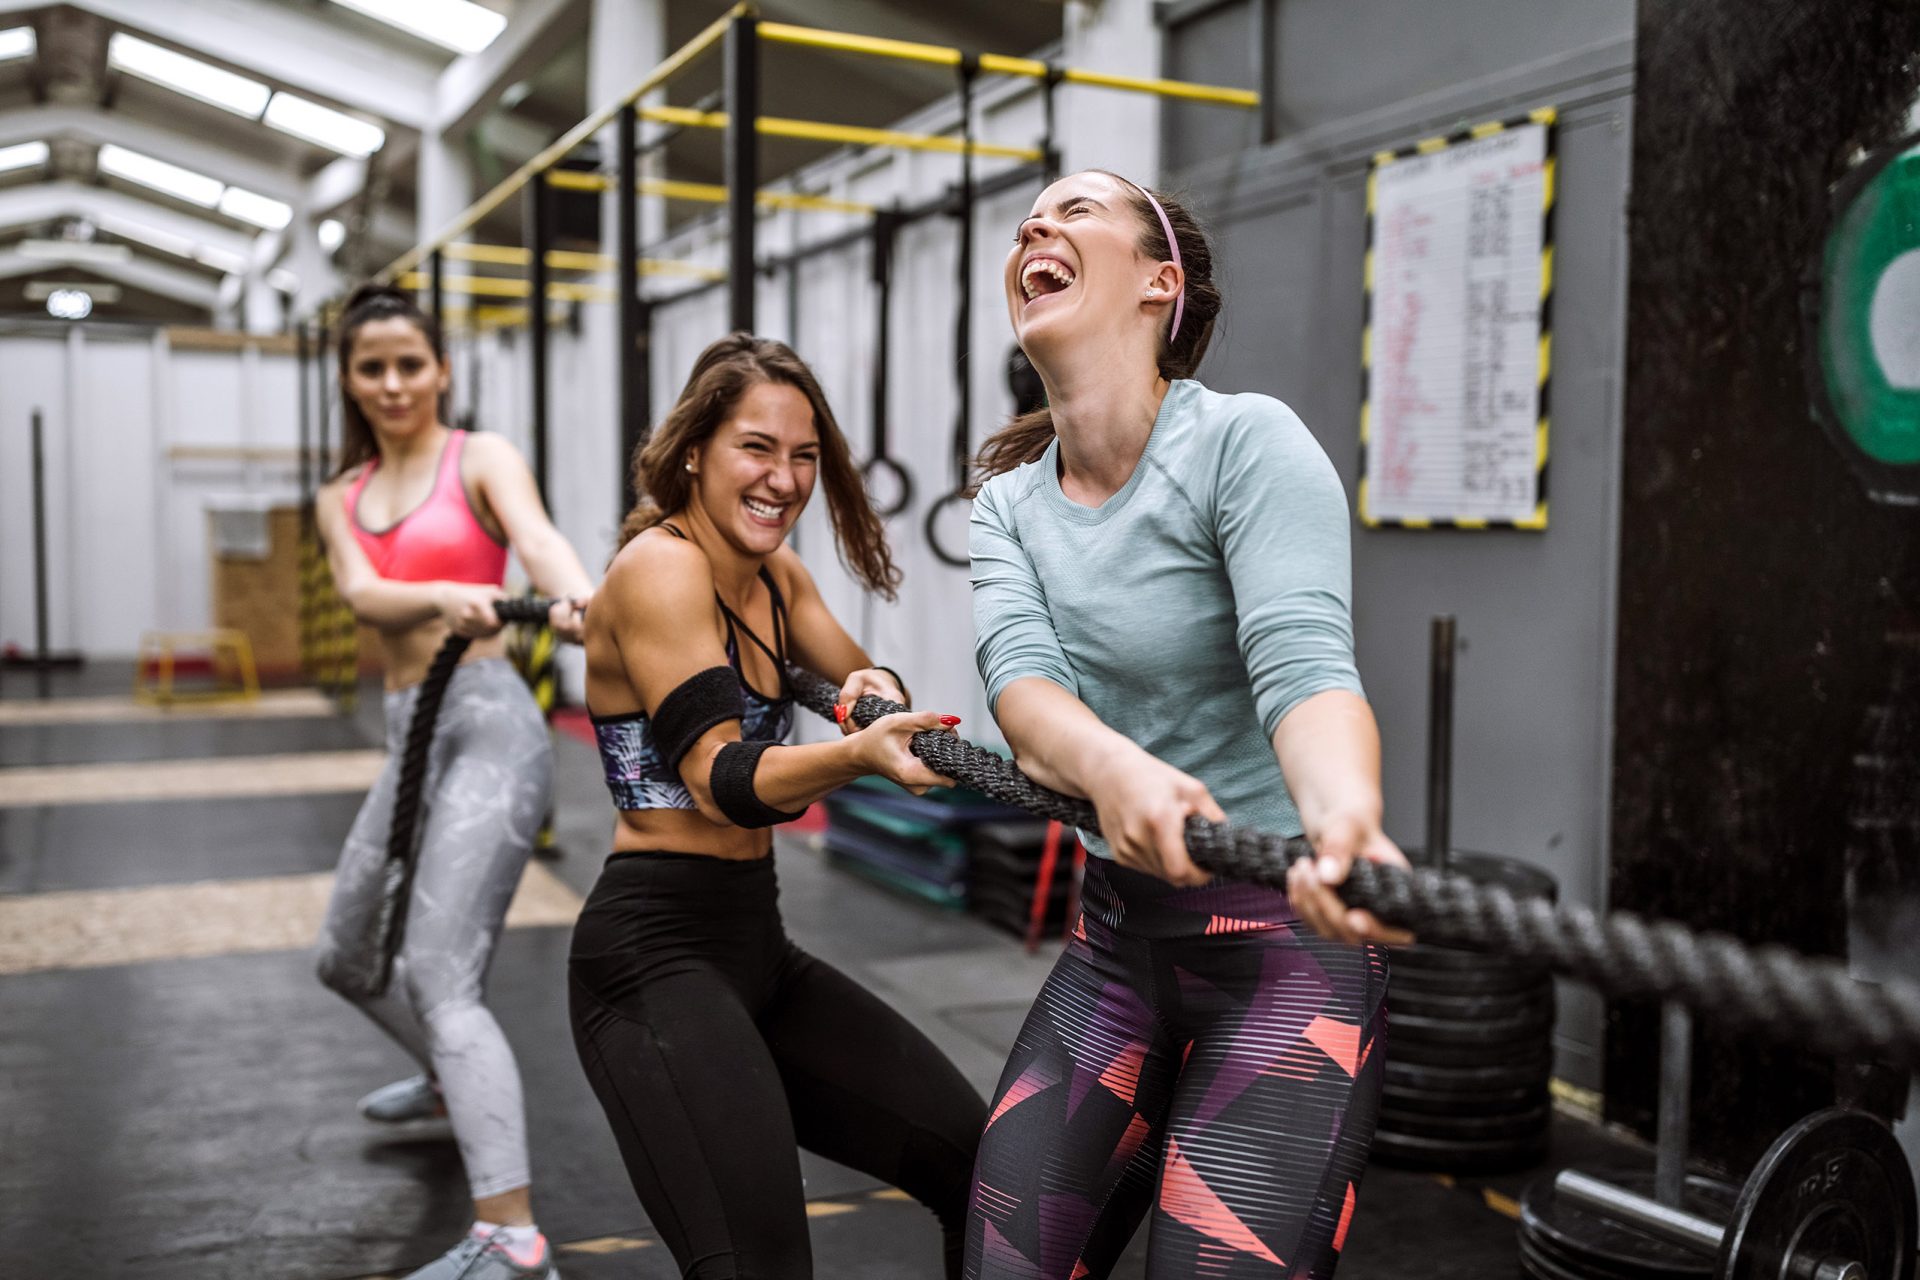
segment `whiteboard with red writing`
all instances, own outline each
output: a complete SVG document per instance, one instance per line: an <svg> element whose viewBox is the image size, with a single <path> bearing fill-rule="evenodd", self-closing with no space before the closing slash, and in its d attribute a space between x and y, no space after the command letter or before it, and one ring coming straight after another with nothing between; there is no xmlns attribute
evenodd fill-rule
<svg viewBox="0 0 1920 1280"><path fill-rule="evenodd" d="M1368 187L1369 225L1359 508L1364 523L1420 528L1546 528L1547 392L1550 367L1551 221L1554 188L1553 111L1546 107L1516 121L1485 125L1375 156Z"/></svg>

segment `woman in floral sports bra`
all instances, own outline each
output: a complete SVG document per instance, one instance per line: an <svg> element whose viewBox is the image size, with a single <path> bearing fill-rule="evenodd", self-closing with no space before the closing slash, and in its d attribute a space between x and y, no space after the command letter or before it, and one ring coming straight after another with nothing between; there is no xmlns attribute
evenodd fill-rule
<svg viewBox="0 0 1920 1280"><path fill-rule="evenodd" d="M385 675L388 760L346 838L318 948L320 978L359 1007L420 1064L422 1074L368 1094L360 1104L367 1118L390 1123L444 1114L457 1138L476 1213L473 1228L452 1250L409 1280L554 1280L551 1252L534 1223L522 1085L513 1052L482 996L492 952L551 794L551 748L545 723L524 683L507 659L493 602L500 599L510 545L538 589L560 597L549 620L560 637L578 641L591 582L576 553L548 518L530 471L511 444L497 436L452 430L440 418L449 372L438 326L404 293L388 286L363 286L349 298L340 325L343 443L340 473L316 496L316 515L335 583L358 620L374 629ZM366 972L381 959L365 942L384 897L386 850L404 738L429 661L449 632L474 639L445 690L424 786L424 818L405 940L383 993L368 998Z"/></svg>
<svg viewBox="0 0 1920 1280"><path fill-rule="evenodd" d="M771 828L855 777L878 773L917 793L942 781L908 751L911 735L959 723L932 713L898 713L829 743L783 746L792 718L785 673L789 660L838 681L844 706L866 692L908 702L898 676L874 664L830 613L787 538L819 479L824 485L842 559L865 587L892 599L900 576L833 415L810 369L784 344L736 333L703 351L675 407L635 458L636 489L646 496L631 514L586 626L587 692L609 786L620 813L610 858L576 926L570 962L570 1009L580 1059L612 1127L640 1201L686 1277L811 1277L799 1146L894 1184L934 1211L944 1231L947 1275L958 1276L974 1148L986 1117L981 1097L928 1039L878 998L787 940L777 906Z"/></svg>

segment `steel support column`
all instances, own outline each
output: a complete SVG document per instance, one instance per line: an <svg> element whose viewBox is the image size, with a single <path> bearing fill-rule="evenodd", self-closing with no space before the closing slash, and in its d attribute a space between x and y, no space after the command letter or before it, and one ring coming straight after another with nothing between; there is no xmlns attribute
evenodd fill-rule
<svg viewBox="0 0 1920 1280"><path fill-rule="evenodd" d="M444 332L443 253L437 249L429 256L429 313L437 326Z"/></svg>
<svg viewBox="0 0 1920 1280"><path fill-rule="evenodd" d="M616 141L617 153L615 207L617 306L617 375L621 449L618 470L622 513L631 509L637 499L632 480L632 457L646 431L648 408L642 396L648 353L640 335L643 303L639 296L639 160L636 107L631 102L622 108L617 118Z"/></svg>
<svg viewBox="0 0 1920 1280"><path fill-rule="evenodd" d="M549 327L548 304L549 268L547 258L551 236L551 197L542 173L529 182L524 190L525 209L523 238L530 255L528 269L528 305L531 372L531 404L532 470L543 503L549 500L548 479Z"/></svg>
<svg viewBox="0 0 1920 1280"><path fill-rule="evenodd" d="M729 324L733 330L751 332L756 328L755 297L757 286L756 239L756 195L759 184L757 121L760 113L759 43L757 18L743 16L733 19L726 38L724 86L728 121L725 154L725 179L728 190L729 232Z"/></svg>

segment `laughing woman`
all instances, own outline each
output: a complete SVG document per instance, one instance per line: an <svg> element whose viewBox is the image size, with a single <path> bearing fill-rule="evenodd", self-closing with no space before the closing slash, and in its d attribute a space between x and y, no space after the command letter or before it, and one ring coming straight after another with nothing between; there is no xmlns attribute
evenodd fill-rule
<svg viewBox="0 0 1920 1280"><path fill-rule="evenodd" d="M642 1204L686 1277L801 1280L812 1275L799 1146L897 1185L936 1212L946 1236L946 1274L957 1277L973 1153L985 1115L979 1095L930 1041L876 997L788 940L778 911L771 828L857 776L879 773L916 792L942 781L907 750L912 734L959 723L929 712L896 714L831 743L784 746L793 714L784 671L789 660L839 681L844 703L866 692L908 702L897 676L875 665L831 615L798 555L784 542L820 481L844 560L866 588L891 598L900 577L828 404L808 367L785 345L736 333L703 351L676 405L635 459L636 488L647 496L633 513L587 623L588 700L618 818L611 855L576 927L570 965L573 1027L583 1066L606 1112Z"/></svg>
<svg viewBox="0 0 1920 1280"><path fill-rule="evenodd" d="M1015 1043L979 1153L965 1273L980 1280L1104 1278L1142 1219L1151 1215L1148 1276L1328 1277L1343 1245L1380 1099L1387 969L1377 921L1344 909L1331 889L1355 856L1401 861L1382 829L1378 732L1354 671L1349 610L1348 517L1341 485L1314 439L1286 405L1262 395L1221 395L1192 380L1222 304L1206 239L1180 205L1109 173L1088 170L1052 184L1018 226L1004 279L1015 335L1044 383L1048 403L987 442L970 538L978 662L996 718L1021 767L1042 783L1094 802L1107 840L1091 840L1082 919ZM1295 875L1289 893L1208 878L1191 864L1181 831L1190 814L1309 837L1327 870Z"/></svg>

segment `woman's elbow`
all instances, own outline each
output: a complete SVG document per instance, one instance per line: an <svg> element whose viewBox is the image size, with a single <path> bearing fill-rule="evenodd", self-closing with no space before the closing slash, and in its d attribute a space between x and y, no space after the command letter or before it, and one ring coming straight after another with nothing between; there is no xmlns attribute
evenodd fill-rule
<svg viewBox="0 0 1920 1280"><path fill-rule="evenodd" d="M699 815L717 827L728 828L736 825L720 807L714 797L711 786L712 752L696 753L700 758L696 763L692 755L679 767L682 781Z"/></svg>

